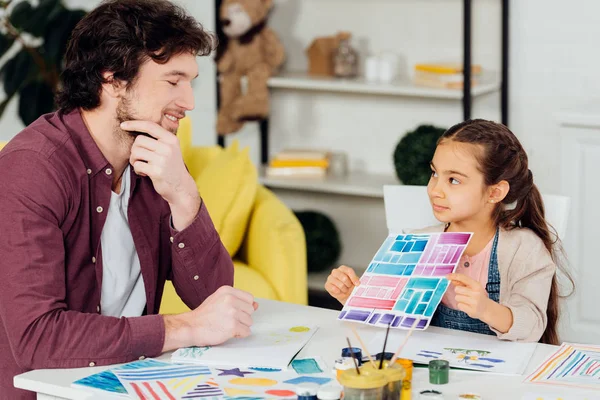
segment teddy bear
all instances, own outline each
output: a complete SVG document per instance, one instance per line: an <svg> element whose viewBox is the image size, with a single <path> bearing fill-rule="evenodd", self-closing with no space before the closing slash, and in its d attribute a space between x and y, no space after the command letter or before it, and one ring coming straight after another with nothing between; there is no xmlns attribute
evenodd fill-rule
<svg viewBox="0 0 600 400"><path fill-rule="evenodd" d="M267 17L273 5L273 0L223 0L219 12L219 21L225 36L220 42L216 59L220 85L220 107L217 119L217 132L221 135L237 132L248 121L261 120L269 115L269 93L267 85L268 78L274 75L285 59L284 47L274 32L266 26ZM241 81L242 77L247 77L247 86L244 94Z"/></svg>

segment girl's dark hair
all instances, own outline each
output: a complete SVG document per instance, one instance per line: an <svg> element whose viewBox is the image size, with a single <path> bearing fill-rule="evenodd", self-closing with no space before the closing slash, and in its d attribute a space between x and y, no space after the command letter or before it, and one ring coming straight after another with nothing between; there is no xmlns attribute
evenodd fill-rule
<svg viewBox="0 0 600 400"><path fill-rule="evenodd" d="M503 201L495 207L493 216L497 226L508 230L523 227L531 229L543 242L557 266L573 284L572 278L562 265L563 253L560 241L553 227L549 225L545 219L545 211L543 201L540 193L533 181L533 176L529 168L527 155L517 137L504 125L490 121L479 119L465 121L455 125L448 129L439 139L438 143L448 140L482 146L482 151L475 154L486 185L490 186L504 180L509 183L510 189ZM551 344L560 344L557 329L559 309L559 295L557 277L555 273L552 281L547 310L547 326L540 342ZM506 205L515 203L515 208L507 209Z"/></svg>
<svg viewBox="0 0 600 400"><path fill-rule="evenodd" d="M126 82L129 87L134 83L140 67L149 58L158 63L167 63L172 56L184 53L199 55L209 55L217 43L213 35L205 31L201 25L181 8L165 0L109 0L102 3L83 18L74 29L67 47L65 68L61 77L62 85L56 100L58 107L66 113L78 107L88 110L96 108L100 103L101 86L105 81L101 75L105 72L113 72L114 79Z"/></svg>

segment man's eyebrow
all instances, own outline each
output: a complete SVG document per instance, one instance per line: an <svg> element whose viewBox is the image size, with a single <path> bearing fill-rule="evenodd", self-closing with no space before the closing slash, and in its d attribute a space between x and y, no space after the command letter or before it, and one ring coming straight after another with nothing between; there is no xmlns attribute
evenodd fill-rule
<svg viewBox="0 0 600 400"><path fill-rule="evenodd" d="M173 70L164 74L164 76L180 76L186 78L190 77L189 76L186 72L178 70ZM196 79L199 75L200 74L196 74L192 79Z"/></svg>

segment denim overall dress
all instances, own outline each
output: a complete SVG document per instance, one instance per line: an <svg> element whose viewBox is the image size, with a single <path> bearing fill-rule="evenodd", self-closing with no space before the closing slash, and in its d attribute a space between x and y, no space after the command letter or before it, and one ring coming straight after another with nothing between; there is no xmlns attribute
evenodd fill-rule
<svg viewBox="0 0 600 400"><path fill-rule="evenodd" d="M482 334L495 335L488 325L478 319L471 318L464 312L450 308L440 303L437 310L434 315L430 325L446 328L471 332ZM498 303L500 290L500 276L498 268L497 250L498 236L498 230L495 235L490 256L488 276L488 281L486 288L489 298Z"/></svg>

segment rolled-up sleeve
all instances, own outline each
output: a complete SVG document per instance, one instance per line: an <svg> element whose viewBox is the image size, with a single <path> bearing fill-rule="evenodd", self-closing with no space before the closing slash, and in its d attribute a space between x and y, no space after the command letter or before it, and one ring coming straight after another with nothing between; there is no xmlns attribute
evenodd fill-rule
<svg viewBox="0 0 600 400"><path fill-rule="evenodd" d="M70 206L70 189L47 158L33 151L19 150L0 156L0 209L2 213L0 220L0 281L2 285L0 292L0 317L3 321L13 355L18 365L23 369L80 367L92 365L104 365L129 361L142 356L158 356L162 350L165 330L162 317L157 315L128 318L116 318L67 309L66 269L65 265L66 257L61 226Z"/></svg>

